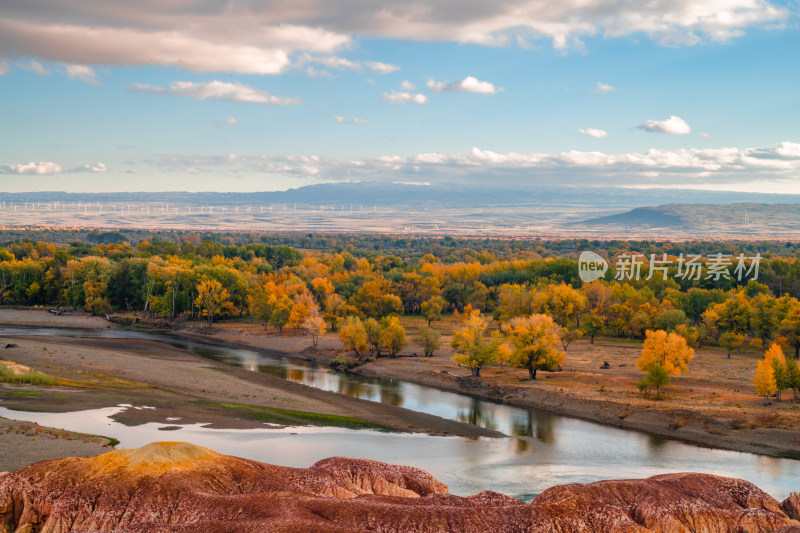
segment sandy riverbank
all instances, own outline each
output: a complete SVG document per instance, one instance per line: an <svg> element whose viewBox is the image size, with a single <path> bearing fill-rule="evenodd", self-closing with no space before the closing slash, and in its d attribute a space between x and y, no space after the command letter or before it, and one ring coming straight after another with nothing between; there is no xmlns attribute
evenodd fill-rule
<svg viewBox="0 0 800 533"><path fill-rule="evenodd" d="M583 340L571 344L562 373L540 373L537 382L528 381L524 370L501 367L485 368L480 380L458 380L453 374L464 376L468 373L451 361L447 347L431 358L417 357L382 358L354 369L363 375L393 378L524 407L528 407L707 446L768 455L800 457L800 413L794 400L766 407L751 391L751 374L757 360L757 354L735 354L731 360L715 350L699 350L686 375L675 378L661 399L639 394L634 385L640 374L633 363L640 352L639 344L602 339L593 345ZM208 404L232 403L357 417L367 422L406 431L475 436L481 432L473 426L314 389L277 378L216 363L158 343L143 340L83 339L79 348L73 338L21 339L19 344L38 343L25 348L21 363L71 379L94 379L88 390L104 390L108 397L100 400L95 393L77 390L58 402L19 397L11 402L29 409L38 404L56 405L63 410L73 410L82 405L108 406L110 401L158 401L161 416L224 424L254 424L242 413L231 413ZM317 348L311 348L308 336L265 332L256 325L231 323L215 326L210 336L186 329L176 333L184 338L278 352L327 363L342 350L335 333L323 335ZM0 323L47 325L40 312L0 310ZM94 323L94 327L109 327L103 319L76 316L56 317L55 325ZM59 346L56 353L72 354L55 365L47 352L40 352L44 342ZM154 416L150 410L130 413L136 420ZM412 344L403 351L410 355L419 349ZM608 361L611 368L600 370L602 362Z"/></svg>
<svg viewBox="0 0 800 533"><path fill-rule="evenodd" d="M389 405L379 404L316 389L271 376L218 363L163 343L140 339L77 338L64 336L7 336L1 341L17 345L2 350L2 359L15 362L55 377L55 385L40 385L0 383L0 405L9 409L66 412L129 404L133 406L156 406L155 410L129 408L114 418L130 425L149 422L189 424L200 422L221 428L264 428L266 422L288 425L320 424L356 428L384 428L398 431L473 437L500 435L494 432L466 424ZM17 436L5 439L0 425L0 471L10 470L33 461L70 455L95 455L103 450L92 447L75 448L75 442L85 440L85 436L64 432L70 439L26 439L25 453L21 454ZM0 324L26 325L33 311L23 312L0 310ZM106 321L72 316L69 324L85 327L87 322L92 322L99 328ZM55 320L53 326L68 327L63 321Z"/></svg>

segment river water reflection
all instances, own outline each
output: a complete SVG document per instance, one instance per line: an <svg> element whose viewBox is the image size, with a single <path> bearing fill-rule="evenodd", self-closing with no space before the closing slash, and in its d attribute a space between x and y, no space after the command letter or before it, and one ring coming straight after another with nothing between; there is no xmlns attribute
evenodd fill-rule
<svg viewBox="0 0 800 533"><path fill-rule="evenodd" d="M93 336L152 339L186 349L200 355L318 388L398 406L501 431L510 437L473 439L348 430L335 428L293 428L246 430L222 430L170 422L181 429L164 432L165 424L150 423L128 428L109 417L125 408L119 407L64 414L23 413L0 408L0 416L35 421L41 424L114 437L125 447L139 446L155 440L185 440L227 453L281 465L305 467L322 458L339 455L410 465L425 469L449 486L452 493L466 495L489 489L528 500L546 488L558 484L617 478L645 477L661 473L687 471L704 472L748 479L778 498L785 498L791 490L799 490L800 462L729 451L709 449L529 409L497 404L401 381L340 374L313 362L247 350L202 345L158 334L124 330L82 331L18 329L0 329L0 335L19 334Z"/></svg>

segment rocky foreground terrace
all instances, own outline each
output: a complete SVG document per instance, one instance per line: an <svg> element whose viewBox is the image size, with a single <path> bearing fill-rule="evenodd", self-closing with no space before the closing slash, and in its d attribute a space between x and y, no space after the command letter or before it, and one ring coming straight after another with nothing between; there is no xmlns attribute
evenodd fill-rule
<svg viewBox="0 0 800 533"><path fill-rule="evenodd" d="M122 449L92 458L71 458L40 462L0 477L0 533L132 532L331 532L519 532L590 531L615 532L800 532L800 494L794 493L781 503L747 481L704 474L687 473L662 475L638 480L624 480L557 486L544 491L530 505L488 490L466 498L448 494L448 487L420 469L371 461L338 457L321 460L307 469L282 467L224 455L189 443L159 442L136 449Z"/></svg>

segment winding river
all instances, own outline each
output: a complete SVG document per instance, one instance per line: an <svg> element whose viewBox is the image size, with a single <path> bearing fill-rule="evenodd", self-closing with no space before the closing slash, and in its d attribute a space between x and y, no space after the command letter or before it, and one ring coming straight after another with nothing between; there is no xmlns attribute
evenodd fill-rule
<svg viewBox="0 0 800 533"><path fill-rule="evenodd" d="M508 438L481 438L443 437L333 428L301 427L230 430L205 428L202 424L150 423L129 427L115 421L112 416L122 411L141 407L122 406L68 413L40 413L12 411L0 405L0 416L71 430L118 438L121 447L134 447L158 440L183 440L210 447L220 452L285 466L307 467L319 459L339 455L421 467L448 485L452 493L466 495L490 489L528 501L551 485L617 478L645 477L661 473L689 471L710 473L747 479L781 500L799 488L800 461L712 449L529 409L509 406L396 380L339 374L323 365L274 353L208 345L156 333L122 329L79 330L47 328L0 328L0 336L57 335L85 337L140 338L167 343L202 356L311 386L377 402L381 402L502 431Z"/></svg>

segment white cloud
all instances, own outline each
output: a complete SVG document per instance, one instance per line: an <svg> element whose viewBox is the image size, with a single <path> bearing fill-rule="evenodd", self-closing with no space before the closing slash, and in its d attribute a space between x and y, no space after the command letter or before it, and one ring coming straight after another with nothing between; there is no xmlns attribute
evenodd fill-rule
<svg viewBox="0 0 800 533"><path fill-rule="evenodd" d="M666 133L670 134L683 135L691 133L691 127L681 118L672 114L668 119L662 121L654 120L649 120L637 127L649 132Z"/></svg>
<svg viewBox="0 0 800 533"><path fill-rule="evenodd" d="M9 72L11 68L10 65L7 61L1 60L0 61L0 76L4 76L5 75Z"/></svg>
<svg viewBox="0 0 800 533"><path fill-rule="evenodd" d="M400 88L404 91L412 91L416 89L416 87L414 84L407 80L403 80L400 85Z"/></svg>
<svg viewBox="0 0 800 533"><path fill-rule="evenodd" d="M341 123L355 125L364 125L368 126L371 125L371 121L359 117L355 117L349 120L342 116L337 115L333 116L337 123Z"/></svg>
<svg viewBox="0 0 800 533"><path fill-rule="evenodd" d="M432 79L428 80L427 87L434 92L467 92L491 95L503 91L503 87L496 87L493 83L485 81L481 81L472 76L468 76L462 80L455 82L443 82Z"/></svg>
<svg viewBox="0 0 800 533"><path fill-rule="evenodd" d="M381 62L373 61L368 61L364 62L354 61L339 56L331 55L319 56L306 53L297 57L294 64L299 68L305 67L305 71L309 76L318 77L330 75L329 72L315 68L311 65L320 65L328 69L340 71L350 70L351 71L361 72L365 69L373 71L379 74L388 74L395 71L400 70L399 66Z"/></svg>
<svg viewBox="0 0 800 533"><path fill-rule="evenodd" d="M108 167L103 163L97 163L93 165L87 164L88 165L83 165L72 170L72 172L88 172L99 173L106 172Z"/></svg>
<svg viewBox="0 0 800 533"><path fill-rule="evenodd" d="M698 135L702 138L710 138L713 136L709 133L705 132L699 132Z"/></svg>
<svg viewBox="0 0 800 533"><path fill-rule="evenodd" d="M11 164L0 167L0 171L4 173L17 174L35 174L40 175L55 174L63 172L62 166L53 162L32 162L25 164Z"/></svg>
<svg viewBox="0 0 800 533"><path fill-rule="evenodd" d="M593 128L588 128L584 129L579 129L578 132L582 135L597 138L604 138L608 136L608 134L605 130Z"/></svg>
<svg viewBox="0 0 800 533"><path fill-rule="evenodd" d="M190 174L194 174L195 175L200 173L200 170L191 167L189 168L185 168L182 170Z"/></svg>
<svg viewBox="0 0 800 533"><path fill-rule="evenodd" d="M615 91L617 89L616 88L608 84L602 82L598 82L593 90L593 91L599 93L603 93L603 94Z"/></svg>
<svg viewBox="0 0 800 533"><path fill-rule="evenodd" d="M91 67L84 65L71 64L65 66L65 71L68 77L72 79L77 79L92 86L99 86L100 84L97 78L97 74Z"/></svg>
<svg viewBox="0 0 800 533"><path fill-rule="evenodd" d="M366 67L380 74L388 74L395 71L400 70L400 67L396 65L381 62L373 61L368 61L363 63Z"/></svg>
<svg viewBox="0 0 800 533"><path fill-rule="evenodd" d="M54 162L28 162L30 163L0 165L0 174L44 175L78 172L90 172L95 173L106 172L107 168L104 163L88 164L72 168L66 167Z"/></svg>
<svg viewBox="0 0 800 533"><path fill-rule="evenodd" d="M235 125L239 123L238 119L234 116L228 116L226 119L226 124L233 125Z"/></svg>
<svg viewBox="0 0 800 533"><path fill-rule="evenodd" d="M15 65L20 68L27 71L32 72L39 75L49 75L50 71L45 68L40 62L33 60L28 63L23 63L19 62Z"/></svg>
<svg viewBox="0 0 800 533"><path fill-rule="evenodd" d="M268 91L255 89L249 86L236 83L223 82L215 80L210 82L190 82L180 81L172 82L169 87L165 87L140 84L134 84L130 87L131 91L159 94L165 94L188 97L198 99L214 99L238 102L283 105L300 104L300 98L288 98L271 95Z"/></svg>
<svg viewBox="0 0 800 533"><path fill-rule="evenodd" d="M390 93L384 93L381 99L393 104L407 104L411 103L418 104L426 104L430 101L427 96L420 93L414 94L403 91L393 91Z"/></svg>

